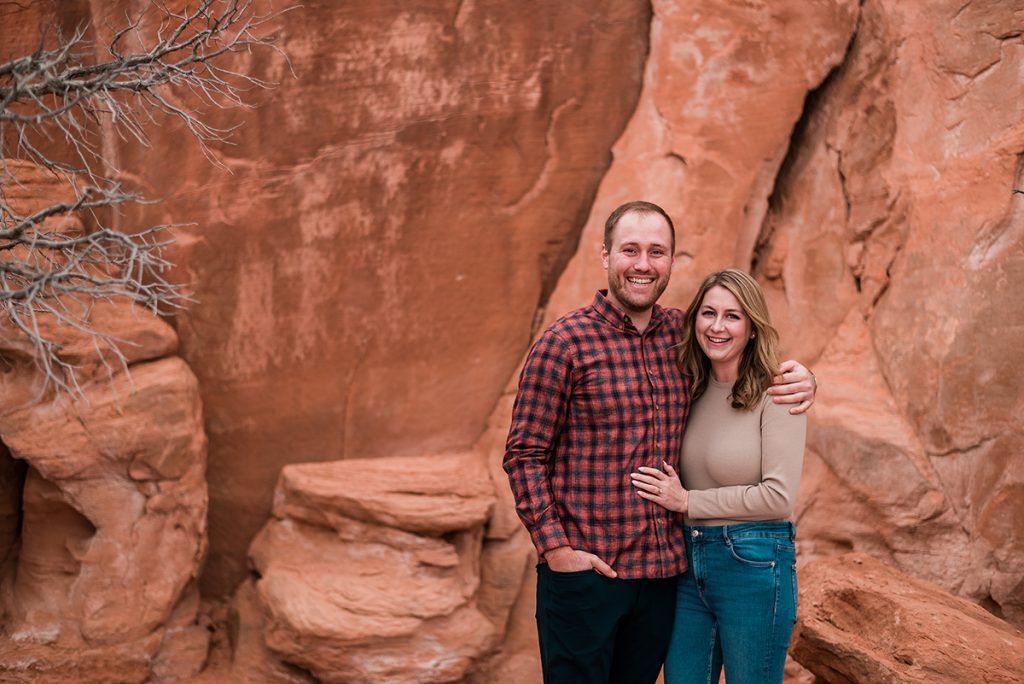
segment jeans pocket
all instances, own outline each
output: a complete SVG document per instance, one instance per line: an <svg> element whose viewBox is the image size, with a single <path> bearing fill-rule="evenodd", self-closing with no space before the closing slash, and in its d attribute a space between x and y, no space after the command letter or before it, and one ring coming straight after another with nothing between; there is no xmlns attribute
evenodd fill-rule
<svg viewBox="0 0 1024 684"><path fill-rule="evenodd" d="M776 566L777 550L777 540L768 538L745 537L726 540L727 545L733 558L739 562L751 567L770 568Z"/></svg>

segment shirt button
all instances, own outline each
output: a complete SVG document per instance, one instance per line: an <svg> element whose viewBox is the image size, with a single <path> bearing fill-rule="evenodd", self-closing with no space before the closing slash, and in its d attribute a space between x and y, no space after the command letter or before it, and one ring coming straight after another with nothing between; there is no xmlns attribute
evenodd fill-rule
<svg viewBox="0 0 1024 684"><path fill-rule="evenodd" d="M698 537L700 533L696 530L692 530L691 532L691 536L694 538Z"/></svg>

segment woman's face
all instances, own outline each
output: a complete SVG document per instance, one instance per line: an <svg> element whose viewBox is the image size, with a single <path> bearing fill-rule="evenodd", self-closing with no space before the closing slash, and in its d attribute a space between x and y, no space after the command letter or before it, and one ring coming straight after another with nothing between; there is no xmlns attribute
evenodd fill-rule
<svg viewBox="0 0 1024 684"><path fill-rule="evenodd" d="M736 297L728 290L721 286L713 286L705 295L698 310L695 325L695 331L699 345L709 359L718 381L734 380L737 375L742 354L752 334L752 325Z"/></svg>

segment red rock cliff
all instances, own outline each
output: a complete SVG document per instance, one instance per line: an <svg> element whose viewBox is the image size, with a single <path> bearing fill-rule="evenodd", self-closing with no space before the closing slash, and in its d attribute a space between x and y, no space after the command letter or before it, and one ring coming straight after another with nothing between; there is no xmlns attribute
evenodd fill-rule
<svg viewBox="0 0 1024 684"><path fill-rule="evenodd" d="M181 352L198 377L209 437L210 551L202 586L210 596L227 595L245 576L247 547L270 514L273 489L283 465L302 462L423 455L474 448L494 473L498 503L486 525L489 544L512 538L518 527L498 468L516 369L539 324L587 301L604 280L598 257L602 221L620 201L645 197L668 208L680 229L676 271L664 302L682 307L706 272L732 264L753 271L767 288L788 354L814 368L820 380L798 513L803 559L862 550L977 603L1017 625L1024 624L1024 438L1021 426L1024 310L1017 292L1024 276L1024 182L1024 40L1024 1L913 3L892 0L573 2L462 0L429 4L389 0L371 4L310 2L276 22L282 53L256 53L233 66L281 83L249 113L212 113L214 124L242 123L234 145L215 149L230 173L211 166L172 124L153 131L152 148L121 147L120 162L161 202L131 220L193 222L171 254L199 302L176 321ZM108 18L145 2L31 4L32 18L55 10L66 21ZM4 19L0 45L14 45L36 21ZM509 622L512 636L530 632L530 612L519 608Z"/></svg>

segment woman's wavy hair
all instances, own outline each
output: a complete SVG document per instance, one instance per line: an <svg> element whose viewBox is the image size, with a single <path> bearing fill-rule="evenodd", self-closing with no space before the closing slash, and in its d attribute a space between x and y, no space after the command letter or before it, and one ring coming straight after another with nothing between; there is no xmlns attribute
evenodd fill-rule
<svg viewBox="0 0 1024 684"><path fill-rule="evenodd" d="M678 355L678 362L683 372L693 376L692 395L695 400L706 390L711 373L710 361L700 346L696 334L696 319L707 291L716 286L723 287L735 296L752 326L754 338L748 340L741 357L738 376L732 388L731 401L733 408L752 410L760 404L763 394L773 383L773 377L778 371L777 348L779 336L771 321L761 287L748 273L735 269L728 269L710 274L703 282L686 312L686 331Z"/></svg>

